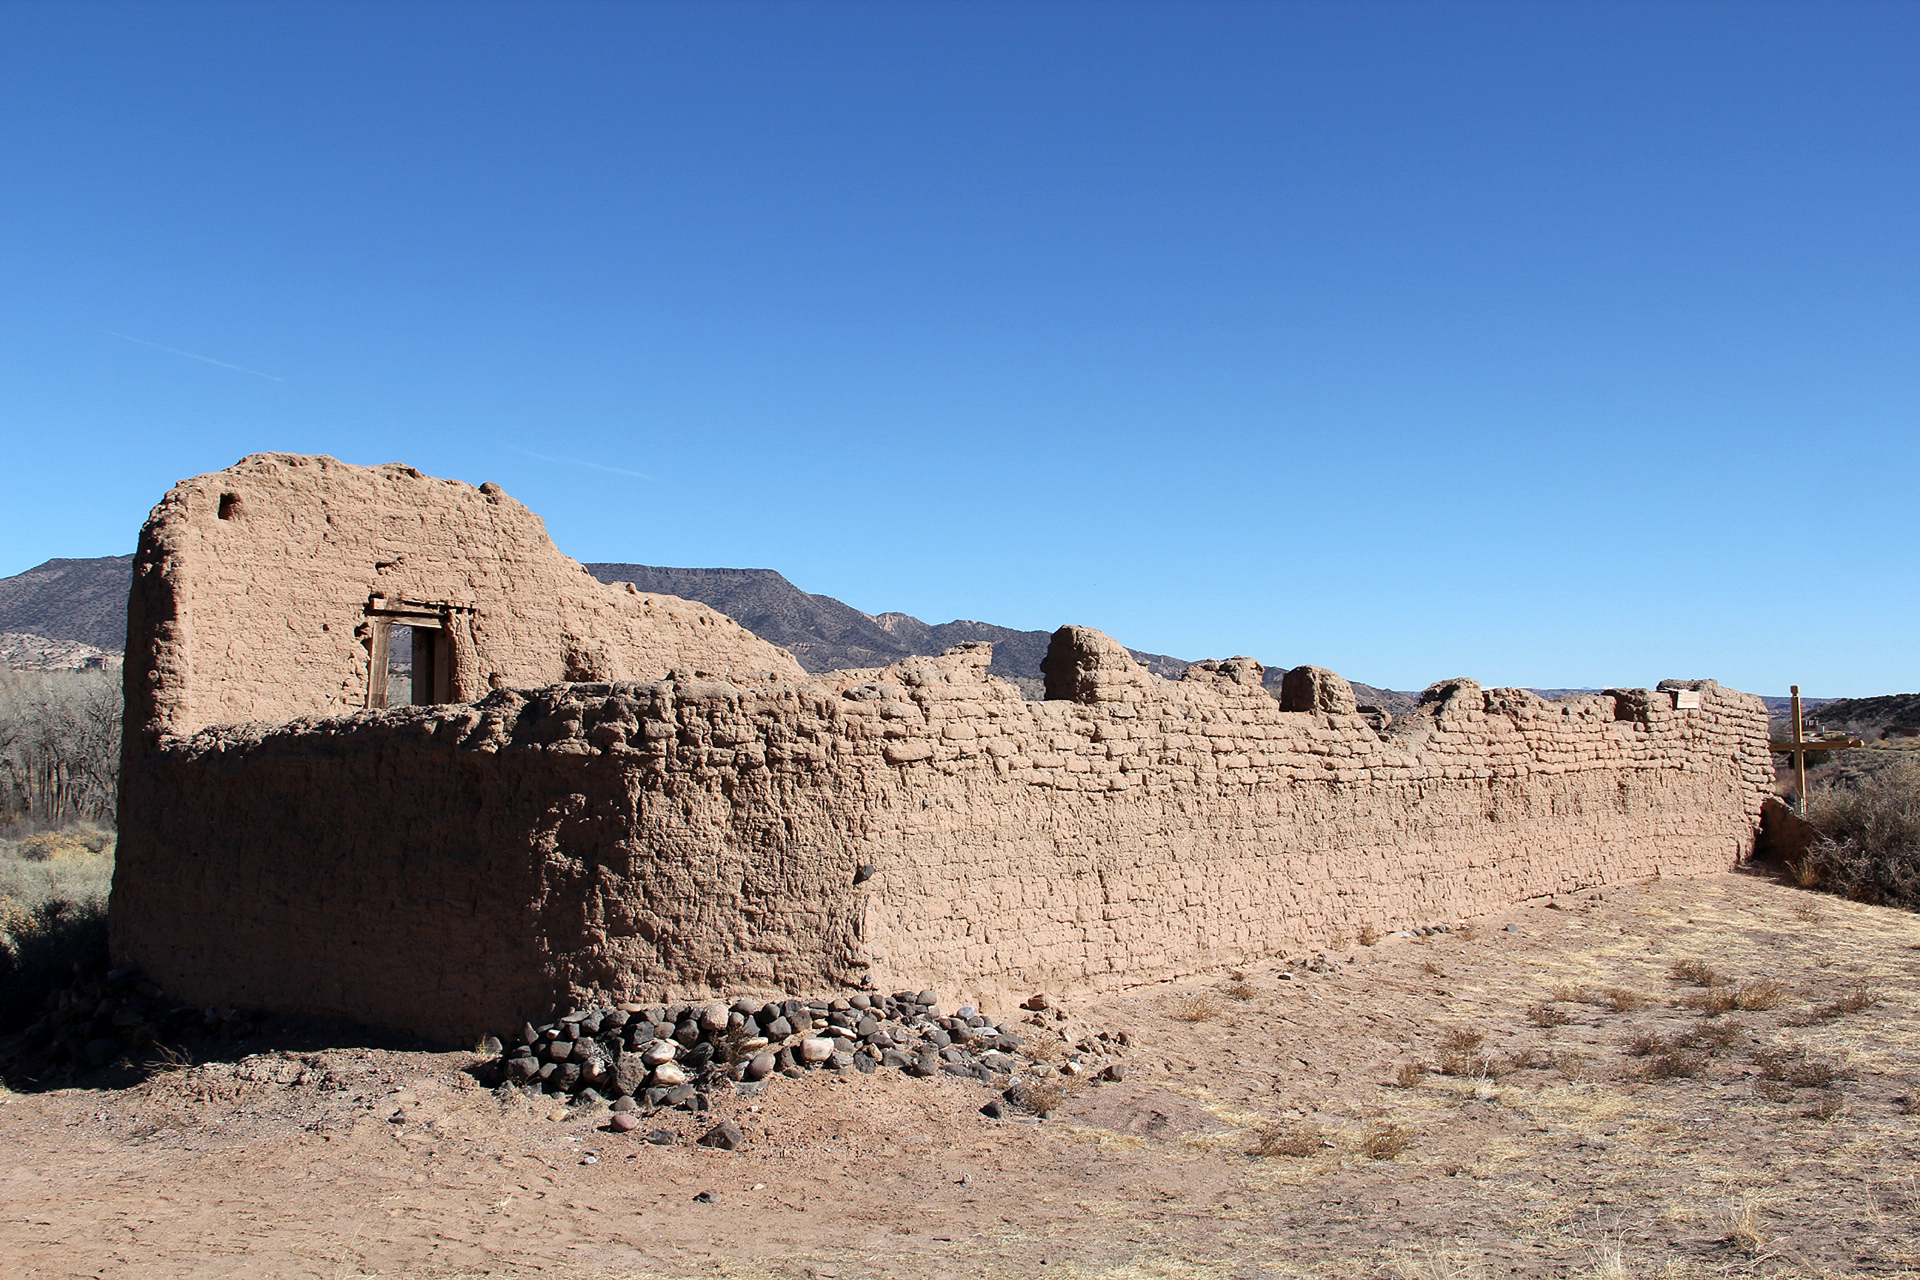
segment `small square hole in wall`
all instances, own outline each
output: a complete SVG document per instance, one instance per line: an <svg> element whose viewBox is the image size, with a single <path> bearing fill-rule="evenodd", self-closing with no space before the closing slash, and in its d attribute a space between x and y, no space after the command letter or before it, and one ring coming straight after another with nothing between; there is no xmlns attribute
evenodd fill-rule
<svg viewBox="0 0 1920 1280"><path fill-rule="evenodd" d="M220 497L218 505L218 518L222 520L234 519L243 514L242 503L239 495L231 493L223 493Z"/></svg>

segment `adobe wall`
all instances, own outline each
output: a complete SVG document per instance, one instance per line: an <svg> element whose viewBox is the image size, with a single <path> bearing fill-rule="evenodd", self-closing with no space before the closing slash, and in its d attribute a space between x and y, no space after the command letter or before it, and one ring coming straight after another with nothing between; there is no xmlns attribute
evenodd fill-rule
<svg viewBox="0 0 1920 1280"><path fill-rule="evenodd" d="M1771 772L1760 700L1703 682L1688 710L1670 692L1622 691L1555 702L1462 680L1435 686L1418 713L1377 732L1337 676L1307 668L1290 674L1283 706L1261 690L1258 663L1203 664L1178 683L1150 676L1100 633L1063 627L1045 666L1051 700L1032 704L986 672L986 647L817 679L728 682L687 678L495 691L476 705L415 708L167 736L145 758L138 840L123 847L113 909L114 951L186 999L333 1011L455 1039L501 1028L586 997L930 985L995 1002L1033 990L1073 991L1162 979L1399 925L1480 913L1526 897L1645 876L1726 869L1748 851Z"/></svg>
<svg viewBox="0 0 1920 1280"><path fill-rule="evenodd" d="M470 702L501 686L535 687L566 679L646 679L680 666L747 679L804 674L793 658L705 605L601 583L552 545L542 520L497 487L427 477L409 466L352 466L327 457L260 453L222 471L180 482L158 504L142 531L134 561L127 644L128 727L140 736L188 733L207 725L347 714L366 707L370 678L369 602L375 595L452 605L455 698Z"/></svg>

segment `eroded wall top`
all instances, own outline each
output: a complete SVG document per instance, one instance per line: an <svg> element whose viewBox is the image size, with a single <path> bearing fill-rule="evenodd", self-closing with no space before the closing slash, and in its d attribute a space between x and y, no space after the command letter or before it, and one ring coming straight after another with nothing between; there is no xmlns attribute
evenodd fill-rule
<svg viewBox="0 0 1920 1280"><path fill-rule="evenodd" d="M448 700L470 701L499 686L539 686L560 680L652 679L673 670L739 679L799 679L804 673L792 656L703 604L600 583L553 545L540 518L498 488L429 477L406 465L355 466L322 456L259 454L226 470L180 482L156 507L141 533L130 600L126 674L129 728L144 737L191 732L207 725L351 713L368 705L379 610L413 611L446 638L443 679Z"/></svg>

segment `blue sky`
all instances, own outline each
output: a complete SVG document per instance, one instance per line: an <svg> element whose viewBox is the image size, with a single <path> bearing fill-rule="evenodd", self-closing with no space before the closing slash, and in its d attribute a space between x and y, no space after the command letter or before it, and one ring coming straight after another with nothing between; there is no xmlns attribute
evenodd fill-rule
<svg viewBox="0 0 1920 1280"><path fill-rule="evenodd" d="M1920 7L1909 4L1054 3L328 4L8 4L0 26L0 574L56 557L122 553L169 484L263 450L314 452L506 486L581 560L766 567L862 608L1035 627L1084 622L1156 652L1315 663L1399 689L1454 675L1532 686L1635 684L1702 674L1763 693L1865 694L1918 688L1916 242L1920 240Z"/></svg>

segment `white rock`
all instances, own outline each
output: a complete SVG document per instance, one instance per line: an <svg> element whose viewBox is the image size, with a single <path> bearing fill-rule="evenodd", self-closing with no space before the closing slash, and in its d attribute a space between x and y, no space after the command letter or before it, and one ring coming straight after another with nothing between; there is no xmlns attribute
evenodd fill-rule
<svg viewBox="0 0 1920 1280"><path fill-rule="evenodd" d="M813 1063L826 1062L834 1053L834 1043L829 1039L815 1037L801 1040L798 1053L802 1061Z"/></svg>
<svg viewBox="0 0 1920 1280"><path fill-rule="evenodd" d="M674 1061L679 1055L679 1047L676 1042L669 1040L656 1040L649 1043L642 1051L642 1061L651 1068Z"/></svg>
<svg viewBox="0 0 1920 1280"><path fill-rule="evenodd" d="M655 1086L668 1088L687 1083L689 1078L688 1073L676 1063L668 1062L655 1067L650 1081Z"/></svg>

